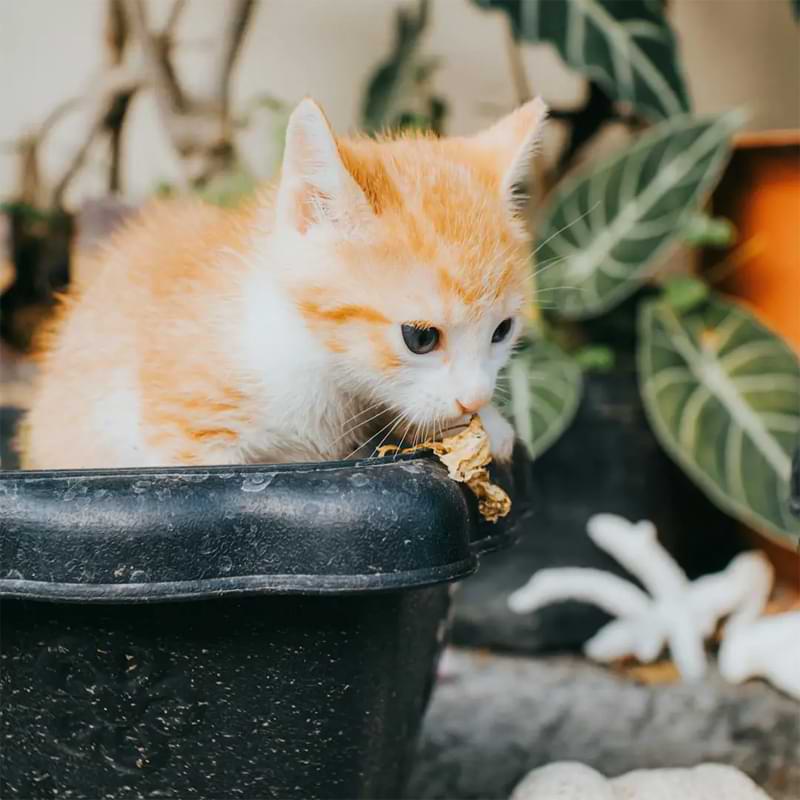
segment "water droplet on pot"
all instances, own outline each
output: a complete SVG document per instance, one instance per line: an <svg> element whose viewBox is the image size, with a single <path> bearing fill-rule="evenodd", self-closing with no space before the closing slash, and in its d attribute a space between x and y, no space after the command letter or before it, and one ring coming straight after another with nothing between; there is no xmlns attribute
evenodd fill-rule
<svg viewBox="0 0 800 800"><path fill-rule="evenodd" d="M361 473L354 473L350 478L350 483L357 488L362 488L370 484L369 478L365 474Z"/></svg>
<svg viewBox="0 0 800 800"><path fill-rule="evenodd" d="M424 474L425 471L422 465L418 463L401 463L400 466L401 469L406 472L415 475Z"/></svg>
<svg viewBox="0 0 800 800"><path fill-rule="evenodd" d="M218 564L220 572L225 573L231 572L233 565L232 559L228 556L224 555L220 557Z"/></svg>
<svg viewBox="0 0 800 800"><path fill-rule="evenodd" d="M307 517L312 518L318 516L320 512L320 508L318 504L312 502L308 502L303 505L303 514Z"/></svg>
<svg viewBox="0 0 800 800"><path fill-rule="evenodd" d="M242 491L254 493L263 491L272 481L274 477L274 473L269 473L245 477L241 486Z"/></svg>
<svg viewBox="0 0 800 800"><path fill-rule="evenodd" d="M79 479L75 481L69 481L66 489L62 496L62 501L70 501L83 496L87 494L88 490L88 486L81 480Z"/></svg>
<svg viewBox="0 0 800 800"><path fill-rule="evenodd" d="M198 483L206 481L210 476L210 472L181 472L179 475L179 479L185 482L194 483Z"/></svg>
<svg viewBox="0 0 800 800"><path fill-rule="evenodd" d="M23 580L23 575L19 570L13 569L8 571L5 577L11 580Z"/></svg>

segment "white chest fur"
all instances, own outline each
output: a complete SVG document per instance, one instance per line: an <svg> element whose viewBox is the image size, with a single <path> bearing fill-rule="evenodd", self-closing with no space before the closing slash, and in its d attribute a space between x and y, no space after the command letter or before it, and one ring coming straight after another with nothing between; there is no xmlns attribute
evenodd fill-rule
<svg viewBox="0 0 800 800"><path fill-rule="evenodd" d="M359 430L349 431L359 419L358 414L363 408L355 397L344 388L338 380L335 359L315 338L290 300L267 271L250 274L242 293L243 313L237 315L239 367L248 393L263 410L262 416L245 436L243 447L245 457L254 460L292 461L340 458L349 454L358 442Z"/></svg>

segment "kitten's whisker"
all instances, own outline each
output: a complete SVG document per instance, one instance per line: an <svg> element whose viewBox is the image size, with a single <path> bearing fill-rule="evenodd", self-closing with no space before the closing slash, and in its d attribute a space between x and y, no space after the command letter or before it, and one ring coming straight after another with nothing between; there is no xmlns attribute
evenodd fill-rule
<svg viewBox="0 0 800 800"><path fill-rule="evenodd" d="M568 260L567 257L560 257L558 258L552 259L538 268L538 269L526 276L525 280L529 282L533 281L552 268Z"/></svg>
<svg viewBox="0 0 800 800"><path fill-rule="evenodd" d="M394 454L395 458L401 453L404 441L409 432L411 431L415 423L416 418L418 414L415 413L410 420L406 414L406 421L407 423L401 439L397 450Z"/></svg>
<svg viewBox="0 0 800 800"><path fill-rule="evenodd" d="M414 441L412 447L416 448L420 442L420 433L421 431L419 427L418 419L420 415L420 411L414 414Z"/></svg>
<svg viewBox="0 0 800 800"><path fill-rule="evenodd" d="M467 429L468 423L456 423L448 426L443 429L442 434L443 435L452 431L462 429Z"/></svg>
<svg viewBox="0 0 800 800"><path fill-rule="evenodd" d="M586 287L575 285L564 285L562 286L546 287L542 289L538 289L536 292L537 295L545 292L552 291L561 290L586 291Z"/></svg>
<svg viewBox="0 0 800 800"><path fill-rule="evenodd" d="M400 422L405 418L405 413L399 415L395 423L384 436L380 443L374 448L370 457L371 458L377 453L395 429Z"/></svg>
<svg viewBox="0 0 800 800"><path fill-rule="evenodd" d="M343 426L346 425L361 416L368 413L382 404L380 400L378 400L360 411L354 414L347 419L343 422Z"/></svg>
<svg viewBox="0 0 800 800"><path fill-rule="evenodd" d="M350 434L362 427L366 425L373 420L379 417L386 412L386 408L381 408L381 410L368 419L358 422L342 434L330 445L333 446Z"/></svg>
<svg viewBox="0 0 800 800"><path fill-rule="evenodd" d="M535 275L551 267L553 265L568 260L568 256L554 256L550 258L535 262L536 270L532 273Z"/></svg>
<svg viewBox="0 0 800 800"><path fill-rule="evenodd" d="M547 238L543 242L539 243L533 251L532 255L536 255L540 249L550 242L551 240L565 231L593 212L601 203L601 201L597 201L593 206L560 229L556 231Z"/></svg>
<svg viewBox="0 0 800 800"><path fill-rule="evenodd" d="M394 422L398 420L403 415L399 414L391 419L389 423L388 423L382 427L365 441L361 443L347 456L345 460L348 459L361 449L361 448L366 446L367 444L378 436L390 426Z"/></svg>
<svg viewBox="0 0 800 800"><path fill-rule="evenodd" d="M553 267L566 261L567 257L560 257L558 258L549 260L547 263L542 265L537 269L525 277L525 280L532 281Z"/></svg>

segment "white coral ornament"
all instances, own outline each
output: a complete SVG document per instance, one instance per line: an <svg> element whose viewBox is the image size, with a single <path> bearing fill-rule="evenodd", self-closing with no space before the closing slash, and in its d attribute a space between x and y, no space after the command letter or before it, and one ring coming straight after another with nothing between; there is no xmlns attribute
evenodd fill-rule
<svg viewBox="0 0 800 800"><path fill-rule="evenodd" d="M643 662L652 662L667 645L677 668L686 681L702 678L706 668L704 641L714 630L719 620L737 610L745 610L748 618L756 617L767 600L772 582L772 569L764 556L755 552L738 555L723 572L690 582L685 574L658 541L653 523L646 521L634 523L613 514L597 514L588 521L587 530L595 544L610 554L643 584L649 595L630 582L609 573L590 568L560 568L543 570L535 574L526 585L511 594L508 600L509 608L518 613L527 613L554 602L571 599L594 603L616 617L585 644L585 654L595 661L608 662L630 654Z"/></svg>
<svg viewBox="0 0 800 800"><path fill-rule="evenodd" d="M763 800L770 800L744 773L732 767L714 764L702 764L693 768L637 770L609 780L588 766L574 762L559 762L534 770L525 777L512 793L510 800L678 800Z"/></svg>
<svg viewBox="0 0 800 800"><path fill-rule="evenodd" d="M719 668L723 678L732 683L739 683L753 677L762 677L789 695L800 699L800 611L784 613L752 620L733 617L726 626L718 656Z"/></svg>

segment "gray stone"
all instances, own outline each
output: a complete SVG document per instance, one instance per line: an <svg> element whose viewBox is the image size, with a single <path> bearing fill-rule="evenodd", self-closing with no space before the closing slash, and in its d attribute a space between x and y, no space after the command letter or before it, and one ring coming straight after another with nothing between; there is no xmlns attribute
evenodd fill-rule
<svg viewBox="0 0 800 800"><path fill-rule="evenodd" d="M739 767L776 800L800 799L800 703L757 681L737 687L724 683L715 671L699 684L644 685L577 657L519 658L451 650L444 673L435 691L422 734L420 751L407 796L416 800L435 798L454 800L508 798L513 788L530 769L555 761L573 760L585 763L609 777L640 768L683 767L710 761Z"/></svg>

